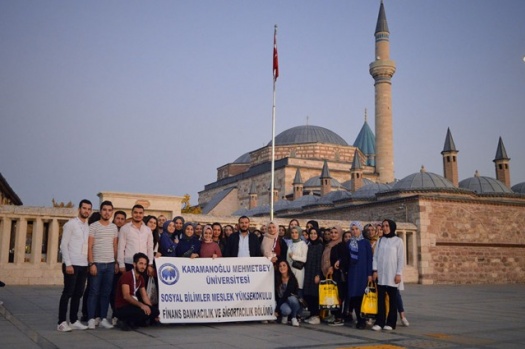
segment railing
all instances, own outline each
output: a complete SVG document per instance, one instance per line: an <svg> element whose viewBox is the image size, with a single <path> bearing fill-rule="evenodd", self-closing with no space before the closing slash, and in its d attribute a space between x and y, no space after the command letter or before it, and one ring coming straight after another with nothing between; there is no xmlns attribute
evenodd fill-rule
<svg viewBox="0 0 525 349"><path fill-rule="evenodd" d="M55 285L64 283L61 268L62 261L59 247L63 226L67 221L77 215L77 208L71 208L33 207L4 205L0 209L0 280L13 285ZM406 265L404 278L405 282L418 283L418 235L415 225L407 223L398 223L398 235L405 241ZM234 224L239 217L198 215L189 214L183 216L189 221L204 223L219 222L223 224ZM335 226L348 227L348 221L334 221L320 220L319 224L326 227ZM257 226L268 223L269 217L250 218L252 225ZM276 224L287 225L289 219L275 219ZM306 223L307 219L301 219L302 223Z"/></svg>

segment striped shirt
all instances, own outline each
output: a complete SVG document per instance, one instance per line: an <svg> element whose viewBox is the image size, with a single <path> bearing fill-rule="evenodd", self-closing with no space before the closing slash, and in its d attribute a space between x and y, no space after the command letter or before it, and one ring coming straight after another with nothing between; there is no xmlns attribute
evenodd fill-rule
<svg viewBox="0 0 525 349"><path fill-rule="evenodd" d="M98 263L110 263L115 261L115 254L114 243L116 243L115 239L118 237L118 229L116 225L110 222L107 226L102 225L99 220L89 226L89 236L95 239L92 248L93 262Z"/></svg>

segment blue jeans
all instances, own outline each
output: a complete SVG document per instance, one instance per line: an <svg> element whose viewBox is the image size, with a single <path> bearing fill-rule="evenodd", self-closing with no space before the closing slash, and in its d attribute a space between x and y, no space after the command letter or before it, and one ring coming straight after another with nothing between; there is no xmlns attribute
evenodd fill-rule
<svg viewBox="0 0 525 349"><path fill-rule="evenodd" d="M283 303L280 307L280 311L283 318L289 316L290 314L292 318L297 317L298 314L301 309L301 306L297 297L295 296L292 296L288 297L287 301Z"/></svg>
<svg viewBox="0 0 525 349"><path fill-rule="evenodd" d="M90 287L88 299L88 319L94 319L96 314L97 306L99 306L100 314L101 319L106 318L109 306L110 293L113 286L113 280L115 272L115 262L109 263L95 263L97 271L97 275L93 276L89 274L90 282Z"/></svg>

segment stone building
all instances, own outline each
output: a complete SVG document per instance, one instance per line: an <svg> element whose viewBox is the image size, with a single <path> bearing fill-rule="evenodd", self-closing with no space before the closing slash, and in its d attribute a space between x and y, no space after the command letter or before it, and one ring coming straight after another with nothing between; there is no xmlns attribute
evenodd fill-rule
<svg viewBox="0 0 525 349"><path fill-rule="evenodd" d="M0 205L21 205L23 204L21 200L18 196L10 186L7 181L2 175L0 172Z"/></svg>
<svg viewBox="0 0 525 349"><path fill-rule="evenodd" d="M375 61L370 64L370 73L374 79L375 97L375 137L366 120L353 145L349 145L335 132L315 126L298 126L285 131L276 137L275 194L274 215L278 218L291 218L347 221L356 220L367 222L391 218L403 224L407 228L399 233L405 242L408 270L419 283L504 283L525 282L525 234L522 228L525 224L525 182L511 186L510 160L501 137L496 148L495 163L495 178L482 176L476 172L472 178L458 179L459 153L449 128L446 133L442 154L443 162L443 176L428 171L424 168L398 181L394 180L391 80L395 72L395 64L389 56L389 32L384 5L381 1L375 33ZM228 214L267 217L270 213L270 143L267 146L244 154L232 163L219 167L216 181L207 185L199 194L199 202L205 214Z"/></svg>

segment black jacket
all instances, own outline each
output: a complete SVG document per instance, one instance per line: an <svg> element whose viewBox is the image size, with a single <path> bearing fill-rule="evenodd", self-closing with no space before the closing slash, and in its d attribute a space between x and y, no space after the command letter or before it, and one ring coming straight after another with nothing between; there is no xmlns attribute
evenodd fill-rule
<svg viewBox="0 0 525 349"><path fill-rule="evenodd" d="M226 245L225 250L225 257L238 257L239 247L239 242L240 232L236 232L231 234ZM248 233L249 241L249 251L251 257L258 257L262 256L260 244L258 237L252 233Z"/></svg>

